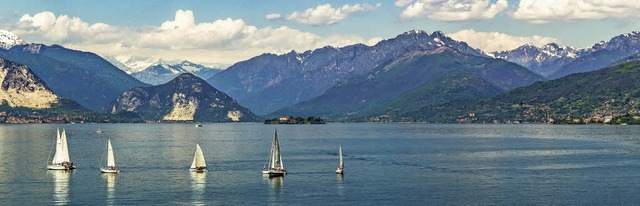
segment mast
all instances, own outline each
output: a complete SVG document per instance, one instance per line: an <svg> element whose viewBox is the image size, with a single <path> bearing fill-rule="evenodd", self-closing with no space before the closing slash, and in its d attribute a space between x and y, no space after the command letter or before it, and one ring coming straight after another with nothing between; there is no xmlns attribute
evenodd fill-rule
<svg viewBox="0 0 640 206"><path fill-rule="evenodd" d="M344 164L343 160L342 149L341 144L339 147L339 168L344 168Z"/></svg>
<svg viewBox="0 0 640 206"><path fill-rule="evenodd" d="M70 159L68 149L68 145L66 136L66 132L64 128L63 128L61 136L62 149L62 153L63 162L71 162Z"/></svg>
<svg viewBox="0 0 640 206"><path fill-rule="evenodd" d="M113 150L112 145L109 138L107 142L108 144L108 149L107 166L110 167L115 167L115 159Z"/></svg>

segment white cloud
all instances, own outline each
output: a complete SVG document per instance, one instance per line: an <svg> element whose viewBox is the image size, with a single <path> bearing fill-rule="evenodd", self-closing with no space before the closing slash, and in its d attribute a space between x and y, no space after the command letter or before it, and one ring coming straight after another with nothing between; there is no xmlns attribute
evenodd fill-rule
<svg viewBox="0 0 640 206"><path fill-rule="evenodd" d="M400 16L403 19L415 19L425 17L432 19L443 21L461 21L487 19L490 19L502 11L507 8L508 4L506 0L498 0L494 3L492 3L488 0L396 0L395 5L399 7L406 7Z"/></svg>
<svg viewBox="0 0 640 206"><path fill-rule="evenodd" d="M512 19L524 20L532 23L541 24L556 20L577 20L600 19L611 17L620 18L636 18L640 17L640 3L636 0L521 0L516 11L511 14Z"/></svg>
<svg viewBox="0 0 640 206"><path fill-rule="evenodd" d="M115 28L105 24L101 23L90 24L81 20L80 18L63 15L56 17L52 12L46 11L31 16L28 14L23 15L19 20L16 26L17 27L15 33L19 35L23 38L28 38L31 36L42 36L51 41L58 43L67 43L79 40L87 42L108 42L123 37L123 34L114 32Z"/></svg>
<svg viewBox="0 0 640 206"><path fill-rule="evenodd" d="M294 12L288 15L284 16L280 14L268 14L265 18L269 19L273 19L282 18L289 21L293 21L302 24L318 26L323 25L331 25L336 23L345 19L350 15L356 13L371 11L375 10L382 5L378 2L376 5L366 4L346 4L338 8L334 8L329 4L318 5L318 6L314 8L310 8L302 12Z"/></svg>
<svg viewBox="0 0 640 206"><path fill-rule="evenodd" d="M231 64L264 53L284 53L292 50L301 51L322 47L327 45L336 46L342 46L358 43L377 43L380 38L365 39L359 36L337 35L323 37L318 35L284 26L275 28L271 27L260 28L247 24L243 19L219 19L209 22L197 22L191 10L177 10L173 20L166 21L160 25L140 28L133 28L109 25L102 23L88 23L77 17L70 17L66 15L57 16L51 12L46 11L32 15L26 14L9 30L29 42L34 42L50 44L61 44L65 47L107 55L147 56L169 60L187 60L210 64Z"/></svg>
<svg viewBox="0 0 640 206"><path fill-rule="evenodd" d="M395 6L400 7L405 7L414 2L414 0L396 0L396 2L394 4Z"/></svg>
<svg viewBox="0 0 640 206"><path fill-rule="evenodd" d="M452 38L457 40L467 42L471 47L478 48L486 52L502 51L511 50L528 43L540 47L549 43L561 43L558 39L551 37L537 36L539 35L529 36L512 36L504 33L494 32L479 32L472 29L465 29L449 35Z"/></svg>
<svg viewBox="0 0 640 206"><path fill-rule="evenodd" d="M282 15L277 13L273 13L265 15L265 18L269 20L279 19L282 18Z"/></svg>

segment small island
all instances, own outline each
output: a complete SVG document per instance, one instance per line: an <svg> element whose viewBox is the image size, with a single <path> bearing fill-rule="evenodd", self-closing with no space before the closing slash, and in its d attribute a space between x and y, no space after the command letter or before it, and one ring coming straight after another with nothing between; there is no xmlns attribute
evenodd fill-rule
<svg viewBox="0 0 640 206"><path fill-rule="evenodd" d="M306 118L300 117L285 116L281 116L281 117L270 119L265 120L263 124L325 124L325 121L322 119L314 116L310 116Z"/></svg>

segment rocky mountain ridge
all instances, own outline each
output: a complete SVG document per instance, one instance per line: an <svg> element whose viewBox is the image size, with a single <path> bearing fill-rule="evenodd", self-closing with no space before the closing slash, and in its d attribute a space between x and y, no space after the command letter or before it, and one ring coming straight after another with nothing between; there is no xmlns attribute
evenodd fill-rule
<svg viewBox="0 0 640 206"><path fill-rule="evenodd" d="M42 80L38 77L27 67L23 65L19 65L10 61L0 58L0 78L1 82L0 93L0 105L5 105L11 107L21 107L37 109L53 108L60 103L60 98L50 90Z"/></svg>
<svg viewBox="0 0 640 206"><path fill-rule="evenodd" d="M596 44L590 48L588 53L573 61L565 65L556 72L548 76L551 79L559 78L568 75L576 73L593 71L610 65L620 60L636 54L640 53L640 32L634 31L634 32L622 34L614 37L610 40L606 42L602 41Z"/></svg>
<svg viewBox="0 0 640 206"><path fill-rule="evenodd" d="M247 109L241 106L234 100L230 97L214 88L205 81L189 72L178 76L167 83L155 86L143 87L138 87L125 92L116 99L112 104L112 113L123 112L121 111L133 112L138 114L147 120L168 121L196 121L219 122L244 121L254 121L260 119Z"/></svg>
<svg viewBox="0 0 640 206"><path fill-rule="evenodd" d="M616 118L629 118L625 121L631 121L640 124L640 61L629 61L612 66L589 72L572 74L558 79L537 83L512 90L493 97L478 99L471 101L461 101L438 105L428 106L416 112L403 114L390 118L396 121L408 121L454 123L557 123L614 123Z"/></svg>
<svg viewBox="0 0 640 206"><path fill-rule="evenodd" d="M347 120L359 117L382 113L408 112L417 110L425 106L463 99L470 99L495 95L508 90L546 79L519 65L502 60L465 54L447 46L442 47L429 51L414 51L377 67L365 75L340 83L329 89L322 95L275 112L270 116L289 115L310 115L332 120Z"/></svg>
<svg viewBox="0 0 640 206"><path fill-rule="evenodd" d="M528 68L533 71L546 77L553 79L575 73L591 71L607 66L619 60L635 54L640 53L640 32L634 31L632 32L623 34L613 37L608 41L601 41L588 48L576 48L565 46L561 46L555 43L552 43L539 47L530 44L526 44L510 51L495 52L491 53L494 57L504 59L521 65Z"/></svg>
<svg viewBox="0 0 640 206"><path fill-rule="evenodd" d="M524 66L532 71L544 76L548 76L557 71L563 66L590 52L588 49L581 49L565 46L561 46L555 43L551 43L541 47L537 47L531 44L525 44L513 50L509 51L495 52L491 53L494 57L506 60Z"/></svg>
<svg viewBox="0 0 640 206"><path fill-rule="evenodd" d="M265 114L290 105L318 96L337 83L365 74L380 65L411 52L417 51L432 50L443 46L447 46L466 54L484 57L488 56L483 52L473 48L463 42L456 41L448 37L441 32L434 32L430 34L426 32L413 30L380 42L373 46L358 44L338 48L329 46L300 53L293 51L283 55L265 54L235 64L206 81L233 97L256 113Z"/></svg>

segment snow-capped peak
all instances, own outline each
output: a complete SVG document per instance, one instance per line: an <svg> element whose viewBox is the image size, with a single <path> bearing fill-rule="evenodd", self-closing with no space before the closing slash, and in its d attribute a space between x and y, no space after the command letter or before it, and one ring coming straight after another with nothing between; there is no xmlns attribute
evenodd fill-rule
<svg viewBox="0 0 640 206"><path fill-rule="evenodd" d="M27 43L14 34L8 31L4 30L0 30L0 48L3 49L8 49L14 46L19 45L23 45Z"/></svg>
<svg viewBox="0 0 640 206"><path fill-rule="evenodd" d="M550 43L540 47L527 43L513 50L492 53L496 58L500 58L512 62L516 63L528 68L532 71L544 75L549 75L559 68L562 63L570 62L584 54L585 50L566 46L562 46L555 43Z"/></svg>
<svg viewBox="0 0 640 206"><path fill-rule="evenodd" d="M602 41L592 46L591 50L594 51L605 49L608 50L616 50L627 51L633 53L637 53L637 51L640 51L640 32L634 31L629 33L625 33L614 37L610 40L608 42Z"/></svg>
<svg viewBox="0 0 640 206"><path fill-rule="evenodd" d="M106 56L105 59L107 60L129 74L141 71L153 65L165 63L162 59L158 59L151 57L131 56L119 55L117 56Z"/></svg>
<svg viewBox="0 0 640 206"><path fill-rule="evenodd" d="M639 36L640 36L640 31L633 31L631 32L622 34L622 36L626 37Z"/></svg>
<svg viewBox="0 0 640 206"><path fill-rule="evenodd" d="M422 30L412 30L405 32L401 35L408 35L423 34L429 34L426 31Z"/></svg>

